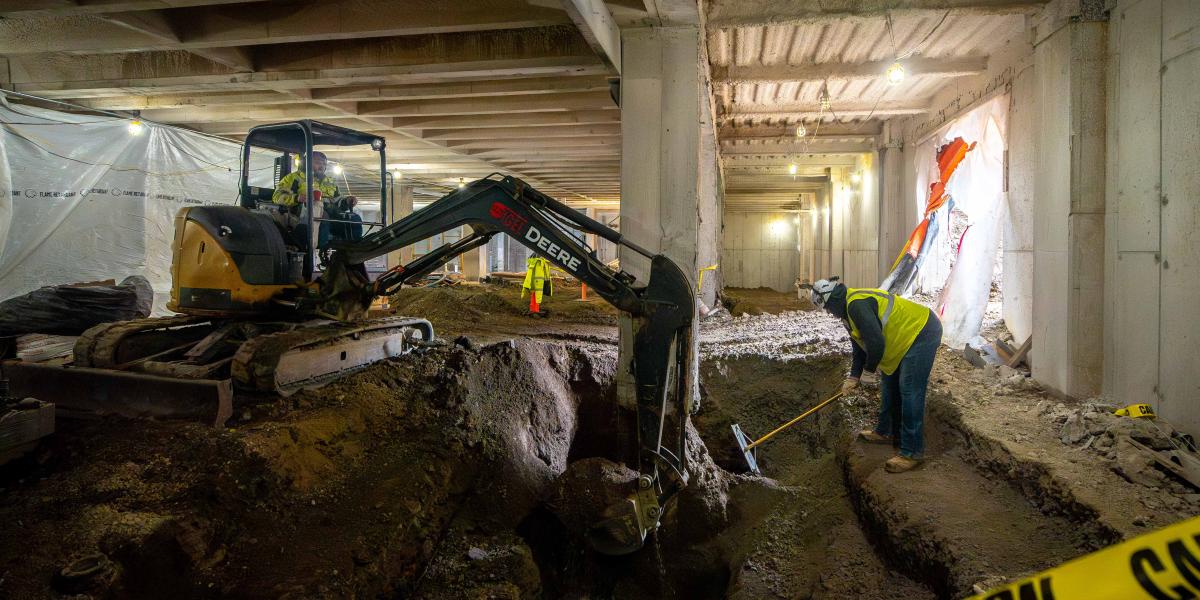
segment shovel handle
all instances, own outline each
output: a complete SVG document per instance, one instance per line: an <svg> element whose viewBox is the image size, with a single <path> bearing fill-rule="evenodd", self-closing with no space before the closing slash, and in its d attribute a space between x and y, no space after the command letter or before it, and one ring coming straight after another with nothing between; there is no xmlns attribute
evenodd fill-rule
<svg viewBox="0 0 1200 600"><path fill-rule="evenodd" d="M755 440L743 450L748 451L765 442L777 434L783 431L829 404L843 395L840 391L838 393L784 424L757 440Z"/></svg>

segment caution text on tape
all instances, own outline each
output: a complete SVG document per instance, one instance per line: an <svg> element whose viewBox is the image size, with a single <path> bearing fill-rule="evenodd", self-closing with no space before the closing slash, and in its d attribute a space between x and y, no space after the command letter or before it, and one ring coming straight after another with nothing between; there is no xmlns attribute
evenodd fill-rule
<svg viewBox="0 0 1200 600"><path fill-rule="evenodd" d="M1186 520L1073 560L1038 574L970 598L969 600L1132 600L1141 599L1164 600L1190 600L1200 598L1200 517Z"/></svg>

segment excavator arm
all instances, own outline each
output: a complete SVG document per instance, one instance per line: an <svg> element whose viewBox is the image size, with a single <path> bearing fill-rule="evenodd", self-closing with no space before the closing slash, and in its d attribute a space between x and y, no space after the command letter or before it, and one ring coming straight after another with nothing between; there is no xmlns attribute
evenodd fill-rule
<svg viewBox="0 0 1200 600"><path fill-rule="evenodd" d="M347 321L363 315L374 296L389 294L461 254L484 244L499 232L508 235L575 277L628 316L633 322L633 360L629 367L635 384L639 479L626 501L609 508L587 535L594 549L607 554L626 554L641 548L646 535L657 527L667 502L687 484L685 441L687 419L693 408L691 362L695 299L687 276L673 261L623 238L618 232L509 176L490 176L460 188L411 215L358 241L335 242L326 260L317 303L318 312ZM369 281L362 266L365 261L464 225L472 229L468 235ZM610 269L568 229L591 233L651 259L649 280L641 285L631 274Z"/></svg>

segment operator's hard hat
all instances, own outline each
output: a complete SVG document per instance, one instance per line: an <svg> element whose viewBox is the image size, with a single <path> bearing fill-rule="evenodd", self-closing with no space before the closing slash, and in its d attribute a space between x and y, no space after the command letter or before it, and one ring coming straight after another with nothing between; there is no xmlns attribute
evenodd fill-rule
<svg viewBox="0 0 1200 600"><path fill-rule="evenodd" d="M839 284L840 276L834 276L827 279L821 279L811 285L811 298L814 304L819 307L824 307L830 296Z"/></svg>

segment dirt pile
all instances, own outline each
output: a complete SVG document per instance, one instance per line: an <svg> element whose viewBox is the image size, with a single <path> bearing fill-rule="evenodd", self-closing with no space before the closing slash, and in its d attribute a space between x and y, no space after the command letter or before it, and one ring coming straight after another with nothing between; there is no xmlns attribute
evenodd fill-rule
<svg viewBox="0 0 1200 600"><path fill-rule="evenodd" d="M722 290L721 301L733 316L751 315L778 314L790 311L810 311L816 308L807 298L801 298L794 292L781 292L765 287L758 288L726 288Z"/></svg>
<svg viewBox="0 0 1200 600"><path fill-rule="evenodd" d="M392 296L389 301L392 312L402 315L426 318L437 327L458 333L480 325L487 327L514 325L519 328L526 328L539 323L528 316L529 298L521 296L520 286L514 285L491 284L462 284L450 287L426 288L404 288ZM616 324L617 310L591 291L587 302L579 301L580 289L576 286L557 286L555 295L543 297L542 308L548 321L558 324L578 324L612 326Z"/></svg>

